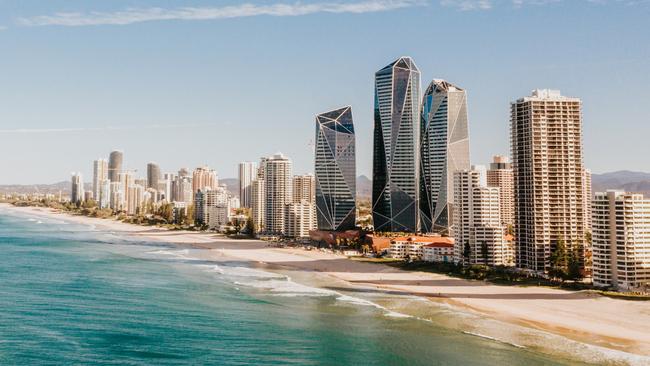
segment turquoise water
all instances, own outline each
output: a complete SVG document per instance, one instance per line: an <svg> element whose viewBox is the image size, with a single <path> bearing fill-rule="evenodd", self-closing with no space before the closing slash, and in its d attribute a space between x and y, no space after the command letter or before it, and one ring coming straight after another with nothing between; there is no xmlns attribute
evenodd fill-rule
<svg viewBox="0 0 650 366"><path fill-rule="evenodd" d="M179 365L183 364L248 365L575 365L576 361L470 335L436 323L435 317L447 318L443 309L429 321L400 315L378 305L381 299L362 298L317 287L318 279L307 285L283 274L229 260L207 262L198 251L129 241L117 235L70 223L0 210L0 365L80 364L129 365Z"/></svg>

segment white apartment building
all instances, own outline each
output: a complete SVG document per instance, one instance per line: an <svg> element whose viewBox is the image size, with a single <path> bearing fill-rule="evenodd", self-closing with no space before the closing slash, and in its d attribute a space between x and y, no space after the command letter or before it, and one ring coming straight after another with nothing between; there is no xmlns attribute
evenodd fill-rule
<svg viewBox="0 0 650 366"><path fill-rule="evenodd" d="M442 242L427 244L422 247L422 254L423 252L422 260L426 262L439 262L450 263L454 261L454 247L453 240L450 240L450 242Z"/></svg>
<svg viewBox="0 0 650 366"><path fill-rule="evenodd" d="M497 155L492 158L493 160L487 172L487 185L491 187L495 187L499 188L499 194L501 215L501 219L504 225L514 225L514 183L512 165L507 157Z"/></svg>
<svg viewBox="0 0 650 366"><path fill-rule="evenodd" d="M264 228L265 232L272 234L283 234L285 229L285 206L292 201L292 164L291 160L282 154L278 153L268 158L264 164L265 200Z"/></svg>
<svg viewBox="0 0 650 366"><path fill-rule="evenodd" d="M307 201L303 201L298 203L290 203L285 206L284 233L285 236L293 238L308 238L310 230L315 230L317 226L316 221L316 209L315 204Z"/></svg>
<svg viewBox="0 0 650 366"><path fill-rule="evenodd" d="M308 174L306 175L297 175L293 177L292 182L292 202L299 203L305 201L311 203L315 203L315 187L316 189L315 179L314 175Z"/></svg>
<svg viewBox="0 0 650 366"><path fill-rule="evenodd" d="M241 162L238 166L239 190L240 203L242 207L251 208L252 190L252 183L257 177L257 163L253 162Z"/></svg>
<svg viewBox="0 0 650 366"><path fill-rule="evenodd" d="M71 182L71 202L74 203L83 202L84 198L84 190L83 179L81 173L72 173Z"/></svg>
<svg viewBox="0 0 650 366"><path fill-rule="evenodd" d="M258 178L252 182L251 187L251 219L253 222L255 232L263 231L265 222L264 218L265 214L265 183L264 179L260 179Z"/></svg>
<svg viewBox="0 0 650 366"><path fill-rule="evenodd" d="M508 262L507 257L507 247L505 239L505 228L502 222L500 212L500 189L496 187L487 187L484 178L485 170L474 166L473 169L456 171L454 175L454 197L453 224L452 231L455 242L455 256L457 261L464 261L470 264L481 264L493 266L504 265ZM466 246L469 246L469 258L465 257Z"/></svg>
<svg viewBox="0 0 650 366"><path fill-rule="evenodd" d="M421 260L428 260L425 258L427 246L432 246L431 248L439 246L446 248L441 250L429 249L428 254L429 258L432 258L433 252L447 253L450 259L453 257L453 239L447 237L433 236L412 236L408 237L399 237L392 239L388 248L388 254L391 258L400 259Z"/></svg>
<svg viewBox="0 0 650 366"><path fill-rule="evenodd" d="M618 191L609 191L605 193L596 193L592 208L592 219L593 231L592 235L593 255L593 285L604 287L611 287L619 290L632 291L650 291L650 199L646 199L640 194L635 194Z"/></svg>
<svg viewBox="0 0 650 366"><path fill-rule="evenodd" d="M93 162L93 174L92 189L94 200L99 203L102 201L102 185L104 181L108 179L108 160L104 159L98 159Z"/></svg>

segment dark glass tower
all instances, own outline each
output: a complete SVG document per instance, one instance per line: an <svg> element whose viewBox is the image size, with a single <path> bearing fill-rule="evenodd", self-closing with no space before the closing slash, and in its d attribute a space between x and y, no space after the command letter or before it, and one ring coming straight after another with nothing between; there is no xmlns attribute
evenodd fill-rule
<svg viewBox="0 0 650 366"><path fill-rule="evenodd" d="M112 182L119 182L118 174L122 173L123 166L122 168L123 162L123 155L122 151L117 151L117 150L110 153L108 167L108 179Z"/></svg>
<svg viewBox="0 0 650 366"><path fill-rule="evenodd" d="M316 141L315 162L316 200L318 229L339 231L355 229L356 212L356 169L355 136L351 108L350 106L316 115Z"/></svg>
<svg viewBox="0 0 650 366"><path fill-rule="evenodd" d="M375 73L375 98L373 176L373 190L372 205L374 227L376 231L398 231L417 232L419 227L418 188L418 175L420 100L420 72L411 57L402 57Z"/></svg>
<svg viewBox="0 0 650 366"><path fill-rule="evenodd" d="M469 139L467 109L467 100L465 90L443 80L435 80L431 82L424 94L422 105L420 143L420 200L421 230L427 232L436 232L444 234L448 234L453 221L454 171L470 169Z"/></svg>

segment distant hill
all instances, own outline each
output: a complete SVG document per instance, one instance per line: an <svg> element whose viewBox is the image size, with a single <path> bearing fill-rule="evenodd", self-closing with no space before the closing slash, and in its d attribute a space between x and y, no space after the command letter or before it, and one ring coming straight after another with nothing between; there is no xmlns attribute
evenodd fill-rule
<svg viewBox="0 0 650 366"><path fill-rule="evenodd" d="M371 199L372 195L372 180L364 175L360 175L362 176L357 177L357 198L360 199Z"/></svg>
<svg viewBox="0 0 650 366"><path fill-rule="evenodd" d="M238 178L222 178L224 179L219 179L219 184L221 184L225 185L227 190L233 194L235 196L239 197L239 182Z"/></svg>
<svg viewBox="0 0 650 366"><path fill-rule="evenodd" d="M56 182L58 183L48 184L18 185L0 185L0 193L6 193L4 194L15 193L33 193L54 194L58 194L59 191L62 191L64 195L69 195L71 188L71 183L68 181ZM87 183L84 185L86 190L91 190L91 184Z"/></svg>
<svg viewBox="0 0 650 366"><path fill-rule="evenodd" d="M600 174L592 174L592 188L593 192L602 192L611 189L615 189L624 190L630 192L642 193L647 196L650 196L650 173L627 171L618 171Z"/></svg>

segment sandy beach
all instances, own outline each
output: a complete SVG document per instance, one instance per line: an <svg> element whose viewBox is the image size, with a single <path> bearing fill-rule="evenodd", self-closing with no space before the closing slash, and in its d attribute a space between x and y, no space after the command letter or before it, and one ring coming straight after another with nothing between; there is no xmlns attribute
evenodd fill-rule
<svg viewBox="0 0 650 366"><path fill-rule="evenodd" d="M540 330L588 344L638 355L650 356L650 303L642 301L628 301L609 298L586 292L575 292L539 287L498 286L478 281L469 281L431 273L403 271L386 265L349 260L344 256L313 250L268 247L268 243L257 240L233 240L207 233L173 231L139 226L108 220L68 215L41 208L17 208L7 205L1 207L36 215L52 216L83 224L93 225L99 229L119 233L148 240L206 249L216 256L225 256L235 259L278 266L296 271L315 272L341 280L368 291L422 296L434 302L450 305L503 322Z"/></svg>

